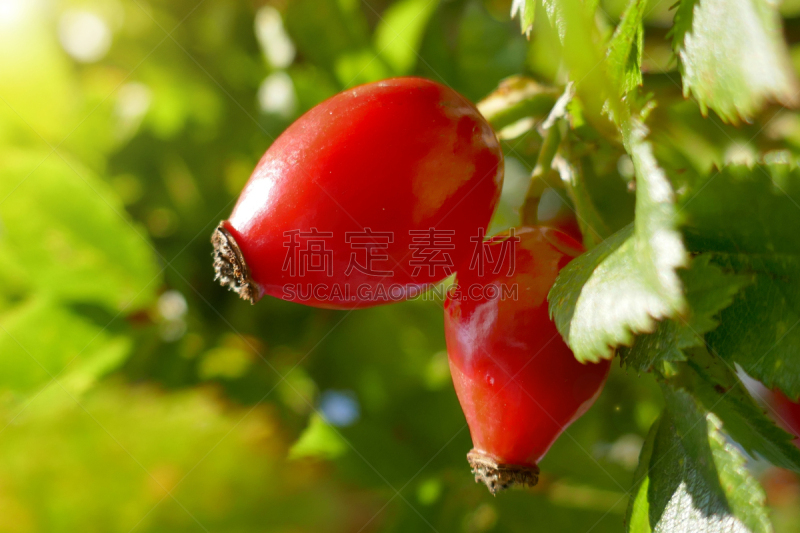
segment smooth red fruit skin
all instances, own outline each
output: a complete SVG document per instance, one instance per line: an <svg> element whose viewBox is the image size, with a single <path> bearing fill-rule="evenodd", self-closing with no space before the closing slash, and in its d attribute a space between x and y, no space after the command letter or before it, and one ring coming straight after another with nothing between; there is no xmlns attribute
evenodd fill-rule
<svg viewBox="0 0 800 533"><path fill-rule="evenodd" d="M787 431L796 437L794 441L797 446L800 447L800 403L793 401L777 389L773 391L773 405L776 415L776 422L783 427Z"/></svg>
<svg viewBox="0 0 800 533"><path fill-rule="evenodd" d="M579 242L583 242L583 236L578 223L573 213L556 219L552 219L548 221L540 221L539 223L544 226L562 231L574 239Z"/></svg>
<svg viewBox="0 0 800 533"><path fill-rule="evenodd" d="M415 276L410 230L452 231L445 251L455 266L469 256L474 246L470 239L486 227L499 199L503 176L503 155L493 130L472 103L448 87L425 79L408 77L385 80L347 90L314 107L294 123L269 147L245 187L229 219L221 224L237 242L256 287L252 301L266 294L319 307L348 309L386 303L377 286L397 285L410 294L449 275L441 266L430 273L424 265ZM284 232L295 230L306 231L333 232L324 245L332 252L333 276L323 272L292 273L284 268L289 239ZM346 240L346 232L362 232L365 228L393 234L393 242L377 253L389 257L374 264L375 270L394 272L390 277L371 275L354 270L345 275L354 248ZM351 294L338 298L286 294L286 284L299 284L303 287L336 284L350 284ZM361 284L367 288L355 295Z"/></svg>
<svg viewBox="0 0 800 533"><path fill-rule="evenodd" d="M520 239L515 248L515 272L507 278L504 269L497 275L486 269L486 275L480 276L472 269L459 270L457 277L462 299L448 298L445 304L445 330L450 367L457 395L467 420L475 449L501 464L534 468L563 430L588 410L601 391L610 368L610 360L594 364L581 364L576 360L549 317L547 295L560 269L582 251L582 246L563 232L551 228L538 227L517 229L516 234ZM481 286L506 284L510 289L516 284L518 298L473 299L466 296L463 290L476 284ZM501 242L493 242L496 256Z"/></svg>

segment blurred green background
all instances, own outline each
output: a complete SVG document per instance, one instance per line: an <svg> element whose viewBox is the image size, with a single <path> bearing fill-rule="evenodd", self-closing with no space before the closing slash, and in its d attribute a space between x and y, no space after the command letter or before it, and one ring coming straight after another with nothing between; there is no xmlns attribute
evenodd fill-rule
<svg viewBox="0 0 800 533"><path fill-rule="evenodd" d="M564 81L552 31L540 16L530 44L509 17L511 0L169 0L0 0L0 532L259 531L288 532L453 531L620 531L642 438L660 410L660 394L650 376L627 375L616 366L598 403L562 436L541 464L542 480L535 489L492 496L473 482L465 458L471 441L448 375L440 301L417 301L352 312L318 310L269 298L252 307L213 282L209 236L219 220L226 217L255 164L274 138L305 110L346 87L395 75L417 74L445 83L477 102L507 76L523 72L545 81ZM516 225L538 142L524 137L507 146L507 181L492 231ZM800 490L795 477L756 462L754 468L766 487L779 531L793 531L800 516ZM666 39L647 48L646 67L654 73L674 69ZM651 5L647 29L662 37L672 20L667 1ZM610 25L623 7L623 1L602 4Z"/></svg>

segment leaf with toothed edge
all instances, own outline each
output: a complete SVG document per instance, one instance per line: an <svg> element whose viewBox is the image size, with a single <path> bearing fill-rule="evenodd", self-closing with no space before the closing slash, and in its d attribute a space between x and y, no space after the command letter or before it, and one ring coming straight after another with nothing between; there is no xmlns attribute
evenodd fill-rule
<svg viewBox="0 0 800 533"><path fill-rule="evenodd" d="M521 31L524 34L529 38L535 18L535 9L536 7L535 0L513 0L511 8L511 17L512 19L518 15L520 19Z"/></svg>
<svg viewBox="0 0 800 533"><path fill-rule="evenodd" d="M622 19L615 31L608 46L607 66L612 83L620 89L622 95L633 90L642 83L642 75L641 68L643 52L644 34L643 17L645 8L647 4L647 0L631 0L623 15Z"/></svg>
<svg viewBox="0 0 800 533"><path fill-rule="evenodd" d="M686 348L704 345L704 334L716 328L719 322L716 317L720 311L731 304L736 293L751 280L747 277L726 273L711 263L711 255L703 254L693 259L689 269L679 271L686 293L686 298L689 305L688 317L661 321L654 332L637 336L630 348L621 348L620 353L621 359L628 367L640 372L646 372L665 363L686 360Z"/></svg>
<svg viewBox="0 0 800 533"><path fill-rule="evenodd" d="M791 397L800 396L800 234L794 221L800 220L800 169L791 161L751 166L737 165L725 167L717 173L702 177L684 176L679 203L685 216L684 235L687 247L696 251L703 250L712 257L712 263L722 270L746 277L750 282L720 314L720 326L706 336L710 348L732 365L737 363L750 375L763 383L769 388L778 387Z"/></svg>
<svg viewBox="0 0 800 533"><path fill-rule="evenodd" d="M709 411L713 412L722 422L724 430L751 455L758 454L776 466L800 472L800 450L793 443L794 437L779 427L774 422L755 401L739 378L734 368L720 358L712 355L702 346L690 350L690 359L685 363L677 365L673 376L668 380L672 385L689 393Z"/></svg>
<svg viewBox="0 0 800 533"><path fill-rule="evenodd" d="M677 217L671 185L652 154L652 148L645 138L646 129L640 123L633 123L623 130L625 143L634 165L637 188L635 221L612 236L589 252L577 258L563 269L549 294L550 312L560 332L578 360L584 362L612 358L616 347L623 345L630 346L636 334L654 332L658 320L682 316L687 310L682 284L675 269L687 266L688 257L677 229Z"/></svg>
<svg viewBox="0 0 800 533"><path fill-rule="evenodd" d="M704 113L710 108L716 111L723 120L736 123L741 119L748 120L769 100L788 106L797 105L800 88L793 70L787 47L783 39L777 4L766 0L742 0L735 2L724 0L682 0L676 12L672 33L673 47L680 59L684 92L685 96L694 95Z"/></svg>
<svg viewBox="0 0 800 533"><path fill-rule="evenodd" d="M667 407L651 429L642 450L626 519L626 529L629 533L692 532L701 531L717 533L735 532L768 533L772 530L765 504L765 493L745 467L745 459L722 432L719 419L713 414L706 411L684 390L663 386Z"/></svg>

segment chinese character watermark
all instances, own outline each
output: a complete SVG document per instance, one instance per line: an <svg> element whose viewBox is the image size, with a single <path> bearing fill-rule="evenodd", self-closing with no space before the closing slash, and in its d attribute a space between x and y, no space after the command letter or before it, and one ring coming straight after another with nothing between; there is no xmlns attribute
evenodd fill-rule
<svg viewBox="0 0 800 533"><path fill-rule="evenodd" d="M370 276L390 277L394 275L394 271L377 270L374 264L377 261L385 261L390 257L377 251L388 249L389 245L394 242L394 234L391 232L373 232L370 228L366 228L361 232L345 232L345 242L349 243L352 249L361 249L365 251L361 255L355 251L351 252L349 263L345 272L345 276L349 276L354 270ZM360 263L358 259L359 254L364 257L364 262Z"/></svg>
<svg viewBox="0 0 800 533"><path fill-rule="evenodd" d="M313 227L308 231L292 230L284 232L284 236L289 238L288 242L284 242L284 247L288 248L282 269L284 271L289 271L290 276L303 276L308 272L325 272L329 278L333 275L333 251L326 248L326 239L333 238L333 232L320 232Z"/></svg>
<svg viewBox="0 0 800 533"><path fill-rule="evenodd" d="M479 228L478 236L471 237L470 241L476 243L473 252L469 266L469 270L477 270L478 276L484 276L487 263L493 267L491 272L494 274L500 274L504 263L504 259L508 256L508 267L506 271L506 276L512 276L515 270L515 246L521 239L516 236L513 227L510 231L510 236L501 240L499 250L495 239L485 240L485 229Z"/></svg>
<svg viewBox="0 0 800 533"><path fill-rule="evenodd" d="M419 275L423 267L427 268L427 275L432 277L437 275L436 268L442 268L442 277L451 276L454 265L451 256L446 250L454 250L456 245L452 243L452 238L455 234L455 230L438 230L433 227L426 230L410 230L409 235L413 238L409 247L413 252L408 264L414 268L411 275L415 277Z"/></svg>

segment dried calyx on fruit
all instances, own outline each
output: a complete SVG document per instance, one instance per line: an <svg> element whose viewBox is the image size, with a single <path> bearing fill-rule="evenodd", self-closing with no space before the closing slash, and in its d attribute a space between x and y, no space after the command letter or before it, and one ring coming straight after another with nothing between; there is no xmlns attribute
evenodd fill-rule
<svg viewBox="0 0 800 533"><path fill-rule="evenodd" d="M212 243L214 247L214 259L215 279L222 285L237 293L240 297L253 303L260 297L258 287L251 277L246 263L237 243L225 226L222 221L212 234Z"/></svg>
<svg viewBox="0 0 800 533"><path fill-rule="evenodd" d="M547 295L561 269L583 250L579 243L559 230L539 227L518 229L508 235L494 238L484 244L489 249L458 270L456 281L445 303L445 328L448 356L455 389L469 426L474 448L467 456L477 482L484 482L492 493L514 486L534 486L538 480L539 470L537 463L566 428L589 409L601 391L610 367L610 360L588 365L578 362L558 332L548 313ZM495 264L482 264L491 258Z"/></svg>
<svg viewBox="0 0 800 533"><path fill-rule="evenodd" d="M313 108L291 125L268 149L243 190L229 219L222 222L213 234L214 264L219 282L253 303L265 294L318 307L347 309L377 305L414 296L445 277L472 252L474 237L484 232L499 199L503 177L503 154L494 132L472 103L448 87L422 78L397 78L360 86L338 94ZM436 256L424 248L441 250Z"/></svg>

